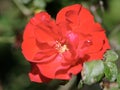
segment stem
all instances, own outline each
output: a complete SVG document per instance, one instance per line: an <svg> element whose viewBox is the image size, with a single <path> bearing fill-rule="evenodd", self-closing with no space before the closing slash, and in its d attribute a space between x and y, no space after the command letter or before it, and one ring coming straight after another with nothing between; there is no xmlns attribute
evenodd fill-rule
<svg viewBox="0 0 120 90"><path fill-rule="evenodd" d="M32 11L26 7L20 2L17 0L13 0L13 1L22 13L26 16L30 16L32 13Z"/></svg>
<svg viewBox="0 0 120 90"><path fill-rule="evenodd" d="M64 86L60 86L57 90L76 90L75 87L76 89L77 76L73 75L70 81L65 85Z"/></svg>
<svg viewBox="0 0 120 90"><path fill-rule="evenodd" d="M81 80L80 80L77 87L78 89L79 90L81 89L83 85L83 81Z"/></svg>
<svg viewBox="0 0 120 90"><path fill-rule="evenodd" d="M104 13L105 9L104 11L104 2L101 0L99 2L102 13Z"/></svg>
<svg viewBox="0 0 120 90"><path fill-rule="evenodd" d="M97 7L93 5L89 7L91 8L90 9L93 14L95 17L97 21L97 22L102 23L102 19L98 14L96 10L97 8Z"/></svg>

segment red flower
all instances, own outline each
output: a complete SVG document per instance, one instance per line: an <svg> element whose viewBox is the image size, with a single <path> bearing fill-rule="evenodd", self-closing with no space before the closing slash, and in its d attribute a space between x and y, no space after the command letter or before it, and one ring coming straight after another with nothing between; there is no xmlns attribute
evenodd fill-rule
<svg viewBox="0 0 120 90"><path fill-rule="evenodd" d="M32 67L32 69L30 73L29 74L31 80L37 82L45 82L51 79L61 79L68 80L70 79L72 74L76 75L77 74L81 71L83 63L86 61L101 59L103 58L103 55L106 50L111 48L110 47L108 41L106 37L104 29L103 29L99 23L94 22L94 18L89 11L85 8L78 4L70 6L69 6L62 9L57 15L56 21L53 20L48 13L44 12L41 12L35 15L30 21L27 25L24 32L22 47L22 51L27 60L31 63Z"/></svg>

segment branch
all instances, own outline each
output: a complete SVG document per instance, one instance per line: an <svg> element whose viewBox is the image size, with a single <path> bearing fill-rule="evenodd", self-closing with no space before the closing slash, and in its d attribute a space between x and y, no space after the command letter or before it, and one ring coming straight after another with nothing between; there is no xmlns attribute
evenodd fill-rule
<svg viewBox="0 0 120 90"><path fill-rule="evenodd" d="M78 77L73 75L69 82L63 86L62 84L57 90L75 90L77 78Z"/></svg>
<svg viewBox="0 0 120 90"><path fill-rule="evenodd" d="M30 16L31 15L33 11L32 11L26 7L20 2L17 0L13 0L13 1L22 13L26 16Z"/></svg>

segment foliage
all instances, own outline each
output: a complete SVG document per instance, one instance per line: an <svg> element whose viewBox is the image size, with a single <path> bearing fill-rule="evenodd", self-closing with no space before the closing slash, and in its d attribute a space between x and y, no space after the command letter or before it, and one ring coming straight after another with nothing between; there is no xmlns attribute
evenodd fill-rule
<svg viewBox="0 0 120 90"><path fill-rule="evenodd" d="M100 60L96 61L88 62L84 63L83 68L82 74L82 78L84 83L89 85L94 84L94 83L99 81L99 79L100 81L104 74L104 62L103 64L102 60Z"/></svg>
<svg viewBox="0 0 120 90"><path fill-rule="evenodd" d="M118 73L118 69L116 63L115 65L115 61L118 59L118 55L112 50L108 50L105 54L104 56L104 60L93 61L84 63L82 73L82 77L83 83L84 83L88 85L94 84L95 83L99 81L104 82L102 81L101 80L104 75L104 77L105 79L110 82L115 82L113 83L117 84L117 87L112 86L111 88L117 88L118 90L119 86L118 88L119 82L119 77L120 77ZM116 81L117 79L117 83Z"/></svg>

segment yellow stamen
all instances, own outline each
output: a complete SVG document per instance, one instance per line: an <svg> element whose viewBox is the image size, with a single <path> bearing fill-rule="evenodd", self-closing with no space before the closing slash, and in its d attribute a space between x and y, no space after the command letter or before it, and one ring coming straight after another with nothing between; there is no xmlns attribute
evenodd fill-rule
<svg viewBox="0 0 120 90"><path fill-rule="evenodd" d="M66 44L65 45L61 45L61 43L57 41L56 42L55 48L59 51L57 52L62 53L69 50Z"/></svg>

